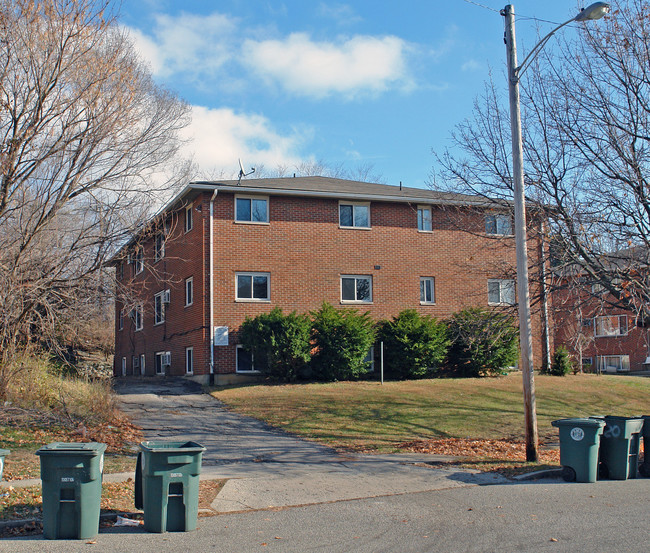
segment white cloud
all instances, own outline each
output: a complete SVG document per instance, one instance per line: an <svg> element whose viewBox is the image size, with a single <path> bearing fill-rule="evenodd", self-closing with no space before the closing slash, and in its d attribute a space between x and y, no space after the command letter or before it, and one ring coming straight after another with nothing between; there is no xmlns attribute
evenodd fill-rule
<svg viewBox="0 0 650 553"><path fill-rule="evenodd" d="M322 17L333 19L340 25L350 25L362 21L362 18L356 14L352 7L346 4L327 4L323 2L319 4L318 11Z"/></svg>
<svg viewBox="0 0 650 553"><path fill-rule="evenodd" d="M275 81L287 90L295 94L319 98L337 93L350 97L365 93L377 93L392 88L408 88L413 85L407 74L406 55L409 48L406 42L397 37L389 36L379 38L370 36L357 36L341 42L314 42L306 33L293 33L283 40L268 40L262 41L246 40L243 45L244 61L258 74L269 81Z"/></svg>
<svg viewBox="0 0 650 553"><path fill-rule="evenodd" d="M473 59L471 59L462 64L461 69L463 71L474 71L481 70L483 66L477 61Z"/></svg>
<svg viewBox="0 0 650 553"><path fill-rule="evenodd" d="M225 15L215 13L204 16L183 13L176 17L163 14L155 15L155 25L149 35L138 29L128 28L143 58L150 62L154 75L164 78L177 73L194 73L197 78L203 75L214 75L219 68L234 57L236 49L231 38L235 35L237 21Z"/></svg>
<svg viewBox="0 0 650 553"><path fill-rule="evenodd" d="M187 155L192 157L202 174L218 173L235 174L238 169L238 158L242 159L246 167L265 165L268 169L280 166L297 166L303 161L298 152L302 145L311 139L310 132L294 129L288 135L278 132L267 118L261 115L237 113L229 108L212 109L200 106L192 106L192 122L184 131L184 137L190 141L184 148Z"/></svg>

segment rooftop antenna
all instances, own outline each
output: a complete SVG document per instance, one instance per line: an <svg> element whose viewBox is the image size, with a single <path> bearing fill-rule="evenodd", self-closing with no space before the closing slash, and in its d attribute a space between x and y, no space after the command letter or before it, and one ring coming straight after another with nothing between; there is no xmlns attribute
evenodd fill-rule
<svg viewBox="0 0 650 553"><path fill-rule="evenodd" d="M254 173L256 169L251 167L251 171L247 173L245 172L241 159L239 159L239 164L240 170L238 176L238 185L240 185L242 177L245 177L250 175Z"/></svg>

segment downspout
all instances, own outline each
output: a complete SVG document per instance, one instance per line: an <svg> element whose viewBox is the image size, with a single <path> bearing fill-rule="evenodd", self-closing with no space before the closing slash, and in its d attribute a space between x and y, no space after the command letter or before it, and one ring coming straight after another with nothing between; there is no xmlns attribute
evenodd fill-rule
<svg viewBox="0 0 650 553"><path fill-rule="evenodd" d="M210 228L209 229L209 300L209 337L210 361L210 372L209 381L210 385L214 385L214 278L213 274L214 268L214 202L218 193L218 189L215 189L210 200L209 221Z"/></svg>

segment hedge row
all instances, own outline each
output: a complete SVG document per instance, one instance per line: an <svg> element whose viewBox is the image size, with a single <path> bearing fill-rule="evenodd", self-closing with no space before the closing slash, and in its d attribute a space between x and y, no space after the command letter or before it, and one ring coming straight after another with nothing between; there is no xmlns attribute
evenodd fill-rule
<svg viewBox="0 0 650 553"><path fill-rule="evenodd" d="M511 317L497 311L475 308L467 308L455 314L447 321L440 321L432 317L419 314L416 310L405 310L391 320L375 323L367 313L361 313L354 309L338 309L324 302L321 308L308 314L285 314L277 306L269 313L246 319L241 328L240 340L244 349L252 353L256 368L269 379L290 382L301 379L322 381L355 380L366 375L371 363L369 353L373 344L380 340L384 345L384 371L387 378L402 379L430 377L439 375L469 377L475 377L499 374L504 368L516 364L518 353L518 332Z"/></svg>

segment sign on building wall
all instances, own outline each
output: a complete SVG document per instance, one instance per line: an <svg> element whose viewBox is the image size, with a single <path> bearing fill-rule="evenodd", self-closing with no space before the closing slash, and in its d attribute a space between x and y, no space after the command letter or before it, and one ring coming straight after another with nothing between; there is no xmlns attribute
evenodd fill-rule
<svg viewBox="0 0 650 553"><path fill-rule="evenodd" d="M214 336L213 340L214 346L227 346L229 342L228 337L228 326L218 326L214 328Z"/></svg>

